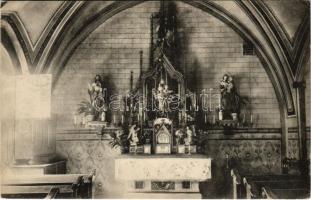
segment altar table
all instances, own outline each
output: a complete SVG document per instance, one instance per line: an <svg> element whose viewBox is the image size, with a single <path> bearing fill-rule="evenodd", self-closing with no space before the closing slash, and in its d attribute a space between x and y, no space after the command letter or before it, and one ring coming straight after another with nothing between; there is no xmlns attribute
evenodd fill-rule
<svg viewBox="0 0 311 200"><path fill-rule="evenodd" d="M115 176L117 180L127 182L127 198L192 198L202 198L199 189L199 182L211 179L211 159L203 155L193 154L191 155L123 155L115 159Z"/></svg>

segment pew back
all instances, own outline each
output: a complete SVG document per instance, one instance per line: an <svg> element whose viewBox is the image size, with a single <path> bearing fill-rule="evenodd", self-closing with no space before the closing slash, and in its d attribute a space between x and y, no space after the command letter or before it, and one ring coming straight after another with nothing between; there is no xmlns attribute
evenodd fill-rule
<svg viewBox="0 0 311 200"><path fill-rule="evenodd" d="M47 194L51 192L51 188L57 187L59 191L57 195L64 198L91 198L94 196L93 189L93 182L95 178L95 172L90 175L84 174L65 174L47 175L43 175L29 176L29 175L5 177L2 181L1 188L1 193L2 197L16 197L29 196L29 195L41 197L43 194Z"/></svg>

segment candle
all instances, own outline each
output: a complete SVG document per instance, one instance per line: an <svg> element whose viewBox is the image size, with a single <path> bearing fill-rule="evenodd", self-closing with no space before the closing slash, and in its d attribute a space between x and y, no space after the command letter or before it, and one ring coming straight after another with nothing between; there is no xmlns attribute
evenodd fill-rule
<svg viewBox="0 0 311 200"><path fill-rule="evenodd" d="M115 125L116 121L116 116L114 114L113 118L113 122Z"/></svg>
<svg viewBox="0 0 311 200"><path fill-rule="evenodd" d="M77 115L74 114L74 125L77 125Z"/></svg>
<svg viewBox="0 0 311 200"><path fill-rule="evenodd" d="M253 117L251 113L250 120L251 125L253 122Z"/></svg>
<svg viewBox="0 0 311 200"><path fill-rule="evenodd" d="M205 123L207 123L207 115L205 113Z"/></svg>
<svg viewBox="0 0 311 200"><path fill-rule="evenodd" d="M121 122L123 125L124 121L124 116L122 114L121 118Z"/></svg>
<svg viewBox="0 0 311 200"><path fill-rule="evenodd" d="M245 112L243 115L243 123L245 123Z"/></svg>
<svg viewBox="0 0 311 200"><path fill-rule="evenodd" d="M83 116L82 119L82 124L85 125L86 123L85 116Z"/></svg>
<svg viewBox="0 0 311 200"><path fill-rule="evenodd" d="M140 116L138 114L137 117L138 123L140 120Z"/></svg>
<svg viewBox="0 0 311 200"><path fill-rule="evenodd" d="M214 125L216 121L215 117L215 113L213 116L213 123Z"/></svg>
<svg viewBox="0 0 311 200"><path fill-rule="evenodd" d="M190 104L190 112L192 110L192 106Z"/></svg>
<svg viewBox="0 0 311 200"><path fill-rule="evenodd" d="M210 104L209 109L211 112L211 102L212 92L212 88L210 88L210 92L209 103Z"/></svg>

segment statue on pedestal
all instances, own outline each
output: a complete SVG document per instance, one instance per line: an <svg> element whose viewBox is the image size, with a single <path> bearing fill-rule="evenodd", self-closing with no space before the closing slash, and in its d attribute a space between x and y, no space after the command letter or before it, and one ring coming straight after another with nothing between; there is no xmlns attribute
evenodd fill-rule
<svg viewBox="0 0 311 200"><path fill-rule="evenodd" d="M226 119L231 119L233 113L237 113L235 115L239 113L240 111L240 107L241 99L239 95L237 93L235 85L233 79L233 77L226 74L225 74L220 82L221 102L221 106L220 110L223 110L223 118Z"/></svg>
<svg viewBox="0 0 311 200"><path fill-rule="evenodd" d="M95 120L104 122L106 120L106 116L105 112L106 108L106 104L104 96L104 91L102 81L102 79L100 75L96 75L93 83L90 85L89 86L88 92L90 96L91 103L95 110Z"/></svg>

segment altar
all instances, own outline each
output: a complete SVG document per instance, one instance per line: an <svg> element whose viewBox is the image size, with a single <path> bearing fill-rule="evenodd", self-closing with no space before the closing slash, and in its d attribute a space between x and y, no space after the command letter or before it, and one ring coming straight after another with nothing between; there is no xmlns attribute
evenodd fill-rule
<svg viewBox="0 0 311 200"><path fill-rule="evenodd" d="M144 155L122 155L115 159L115 178L120 181L124 182L126 185L126 198L168 198L177 199L181 198L194 199L198 199L202 198L199 189L199 182L211 179L211 159L203 155L190 155L192 156L184 155Z"/></svg>

